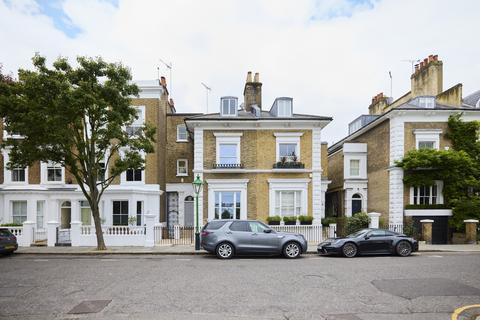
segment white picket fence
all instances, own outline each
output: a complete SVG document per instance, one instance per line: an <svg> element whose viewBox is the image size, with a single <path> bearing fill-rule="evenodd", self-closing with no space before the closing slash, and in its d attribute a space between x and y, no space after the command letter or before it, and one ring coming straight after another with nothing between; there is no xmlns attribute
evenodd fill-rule
<svg viewBox="0 0 480 320"><path fill-rule="evenodd" d="M325 226L319 225L271 225L270 227L276 231L296 233L302 234L308 242L318 243L332 236L330 228Z"/></svg>

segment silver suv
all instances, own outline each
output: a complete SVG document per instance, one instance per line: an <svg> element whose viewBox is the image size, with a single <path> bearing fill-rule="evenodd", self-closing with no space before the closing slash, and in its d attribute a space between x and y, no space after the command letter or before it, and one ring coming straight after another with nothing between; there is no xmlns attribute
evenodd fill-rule
<svg viewBox="0 0 480 320"><path fill-rule="evenodd" d="M280 232L273 230L263 223L255 220L214 220L209 222L202 228L201 237L201 246L207 251L211 253L215 253L218 258L223 259L229 259L238 254L282 254L287 258L297 258L302 253L307 252L307 242L303 235L285 232Z"/></svg>

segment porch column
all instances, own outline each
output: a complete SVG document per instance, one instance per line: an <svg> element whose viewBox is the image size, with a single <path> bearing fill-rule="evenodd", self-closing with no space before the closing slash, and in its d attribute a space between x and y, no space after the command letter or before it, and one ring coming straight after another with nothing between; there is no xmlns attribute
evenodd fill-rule
<svg viewBox="0 0 480 320"><path fill-rule="evenodd" d="M370 212L372 213L368 213L368 215L370 218L369 228L379 228L379 218L381 215L380 213L374 212Z"/></svg>
<svg viewBox="0 0 480 320"><path fill-rule="evenodd" d="M57 229L59 225L59 222L55 220L53 220L47 222L47 246L50 247L54 247L57 239Z"/></svg>
<svg viewBox="0 0 480 320"><path fill-rule="evenodd" d="M33 241L34 236L33 234L34 232L35 222L31 221L25 221L24 223L23 221L22 239L22 243L19 243L20 246L24 246L27 247L31 245Z"/></svg>
<svg viewBox="0 0 480 320"><path fill-rule="evenodd" d="M428 219L420 220L421 224L422 222L422 237L426 244L431 244L432 242L432 225L434 221L435 220Z"/></svg>
<svg viewBox="0 0 480 320"><path fill-rule="evenodd" d="M82 223L79 221L72 221L71 224L70 236L71 238L71 246L74 247L81 246L80 240L81 238L81 229Z"/></svg>
<svg viewBox="0 0 480 320"><path fill-rule="evenodd" d="M313 224L317 225L321 224L321 219L324 215L324 210L325 194L322 181L321 152L321 128L316 127L312 131L312 172L311 176L312 198L312 206Z"/></svg>
<svg viewBox="0 0 480 320"><path fill-rule="evenodd" d="M144 215L145 219L145 223L146 227L145 234L145 247L153 247L155 243L154 235L155 217L157 217L153 214L146 214Z"/></svg>
<svg viewBox="0 0 480 320"><path fill-rule="evenodd" d="M469 220L464 220L464 222L466 225L466 243L469 244L476 244L477 242L477 226L479 222L479 220L473 219L467 219Z"/></svg>
<svg viewBox="0 0 480 320"><path fill-rule="evenodd" d="M195 127L194 130L194 164L193 168L194 180L198 174L201 180L205 182L198 196L198 207L199 227L203 226L204 222L203 211L204 206L203 201L203 195L206 189L206 186L203 173L203 168L204 164L203 157L203 128ZM195 220L195 228L196 226L196 218ZM208 202L206 205L208 206ZM208 218L208 211L207 216ZM208 200L208 194L207 197Z"/></svg>
<svg viewBox="0 0 480 320"><path fill-rule="evenodd" d="M80 214L80 205L78 200L71 200L71 223L74 222L79 222L81 221Z"/></svg>

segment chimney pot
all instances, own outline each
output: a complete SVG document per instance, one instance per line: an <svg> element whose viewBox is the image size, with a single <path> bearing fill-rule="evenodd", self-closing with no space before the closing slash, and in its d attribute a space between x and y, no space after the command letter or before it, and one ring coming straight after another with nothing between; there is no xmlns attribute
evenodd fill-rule
<svg viewBox="0 0 480 320"><path fill-rule="evenodd" d="M417 72L419 68L419 64L415 64L415 72Z"/></svg>
<svg viewBox="0 0 480 320"><path fill-rule="evenodd" d="M433 55L429 55L428 57L428 61L430 62L433 61Z"/></svg>
<svg viewBox="0 0 480 320"><path fill-rule="evenodd" d="M164 87L166 88L167 84L166 83L166 78L163 76L161 76L160 80L160 84Z"/></svg>
<svg viewBox="0 0 480 320"><path fill-rule="evenodd" d="M259 81L260 83L259 77L259 73L257 73L259 72L255 73L254 78L254 82L258 83Z"/></svg>
<svg viewBox="0 0 480 320"><path fill-rule="evenodd" d="M250 71L248 71L247 76L246 82L252 82L252 72Z"/></svg>
<svg viewBox="0 0 480 320"><path fill-rule="evenodd" d="M434 61L438 61L438 55L434 55L433 58Z"/></svg>
<svg viewBox="0 0 480 320"><path fill-rule="evenodd" d="M426 58L423 60L425 67L428 63L428 58Z"/></svg>

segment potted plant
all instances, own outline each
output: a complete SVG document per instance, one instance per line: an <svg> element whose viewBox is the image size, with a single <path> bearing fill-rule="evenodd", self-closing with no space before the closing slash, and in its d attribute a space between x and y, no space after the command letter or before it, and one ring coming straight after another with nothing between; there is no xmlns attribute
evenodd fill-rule
<svg viewBox="0 0 480 320"><path fill-rule="evenodd" d="M131 226L135 226L137 221L136 217L134 216L132 216L128 218L128 225Z"/></svg>
<svg viewBox="0 0 480 320"><path fill-rule="evenodd" d="M305 215L301 215L298 217L298 221L299 219L301 225L312 225L313 218L314 217Z"/></svg>
<svg viewBox="0 0 480 320"><path fill-rule="evenodd" d="M277 215L275 216L270 216L266 218L268 219L266 219L269 225L280 225L281 217Z"/></svg>
<svg viewBox="0 0 480 320"><path fill-rule="evenodd" d="M296 225L297 219L297 217L295 216L284 216L283 219L285 225Z"/></svg>

